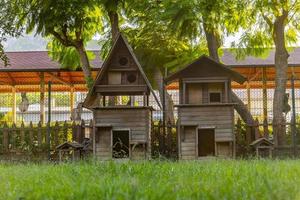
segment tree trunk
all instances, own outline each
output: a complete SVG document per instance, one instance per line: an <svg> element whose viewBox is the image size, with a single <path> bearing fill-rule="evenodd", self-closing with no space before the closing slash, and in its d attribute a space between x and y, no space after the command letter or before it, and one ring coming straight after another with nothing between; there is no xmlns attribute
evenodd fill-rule
<svg viewBox="0 0 300 200"><path fill-rule="evenodd" d="M209 50L209 56L214 60L218 62L220 62L219 56L218 53L218 49L220 48L220 44L218 36L208 29L205 23L204 22L203 26L206 38L208 50Z"/></svg>
<svg viewBox="0 0 300 200"><path fill-rule="evenodd" d="M174 113L174 105L172 97L165 90L165 118L167 123L168 121L172 124L175 124ZM164 94L163 90L164 85L162 73L158 70L156 70L154 74L158 89L159 93L159 97L160 97L161 104L163 104L163 94Z"/></svg>
<svg viewBox="0 0 300 200"><path fill-rule="evenodd" d="M238 113L244 122L249 125L253 125L254 123L254 119L247 107L232 90L231 92L231 97L233 102L237 104L233 106L235 107L234 108ZM218 54L218 50L220 46L220 42L217 40L219 40L217 36L207 28L205 24L204 23L204 28L209 52L209 56L213 59L218 62L220 62L219 56Z"/></svg>
<svg viewBox="0 0 300 200"><path fill-rule="evenodd" d="M283 14L276 19L274 25L273 34L273 38L275 45L275 67L276 71L275 80L275 88L273 104L273 126L275 142L276 145L285 145L285 119L283 114L284 110L284 100L286 89L287 78L288 60L289 55L286 48L285 43L285 32L284 34L285 27L285 23L287 19L288 13L285 11L283 11Z"/></svg>
<svg viewBox="0 0 300 200"><path fill-rule="evenodd" d="M114 11L109 11L108 14L110 21L111 26L112 42L114 43L117 38L118 35L120 31L119 28L119 20L118 13Z"/></svg>
<svg viewBox="0 0 300 200"><path fill-rule="evenodd" d="M82 66L82 68L87 85L90 90L93 84L93 80L91 72L90 62L89 62L88 58L83 42L81 41L82 42L78 42L76 46L76 49L78 52L79 53Z"/></svg>

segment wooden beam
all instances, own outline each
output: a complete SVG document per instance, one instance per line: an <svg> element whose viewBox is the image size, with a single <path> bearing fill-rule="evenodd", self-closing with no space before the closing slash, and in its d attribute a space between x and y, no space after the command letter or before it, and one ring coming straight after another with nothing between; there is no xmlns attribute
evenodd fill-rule
<svg viewBox="0 0 300 200"><path fill-rule="evenodd" d="M40 120L43 125L45 122L45 79L44 72L42 72L39 74L40 80Z"/></svg>
<svg viewBox="0 0 300 200"><path fill-rule="evenodd" d="M267 75L266 68L263 68L262 80L263 98L263 114L264 120L266 120L268 116L267 105Z"/></svg>
<svg viewBox="0 0 300 200"><path fill-rule="evenodd" d="M262 70L260 70L256 71L256 72L249 80L249 81L253 81L256 77L257 79L257 76L261 74Z"/></svg>
<svg viewBox="0 0 300 200"><path fill-rule="evenodd" d="M249 81L246 83L247 93L247 105L249 112L251 108L251 93Z"/></svg>
<svg viewBox="0 0 300 200"><path fill-rule="evenodd" d="M51 78L61 83L70 87L71 87L74 85L72 84L68 82L67 82L60 77L56 75L55 74L50 72L46 72Z"/></svg>
<svg viewBox="0 0 300 200"><path fill-rule="evenodd" d="M12 120L15 124L16 122L16 108L17 110L16 106L17 108L16 101L16 88L14 87L12 87Z"/></svg>
<svg viewBox="0 0 300 200"><path fill-rule="evenodd" d="M74 108L75 103L74 92L74 87L71 87L70 94L70 111L72 112Z"/></svg>
<svg viewBox="0 0 300 200"><path fill-rule="evenodd" d="M16 83L14 79L9 72L7 72L7 76L8 76L11 82L11 85L16 85Z"/></svg>

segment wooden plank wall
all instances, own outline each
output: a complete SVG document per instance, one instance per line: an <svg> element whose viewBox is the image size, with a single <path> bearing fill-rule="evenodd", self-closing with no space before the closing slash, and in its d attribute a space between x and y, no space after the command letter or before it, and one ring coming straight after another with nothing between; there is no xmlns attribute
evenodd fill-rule
<svg viewBox="0 0 300 200"><path fill-rule="evenodd" d="M112 158L112 151L111 132L111 128L107 128L107 127L105 128L97 128L96 134L95 137L95 153L96 157L102 160L108 160Z"/></svg>
<svg viewBox="0 0 300 200"><path fill-rule="evenodd" d="M104 109L98 109L94 111L95 118L96 124L108 124L112 127L112 131L115 130L130 130L130 139L131 143L147 143L146 150L141 148L135 148L131 153L133 159L145 159L145 153L148 158L151 154L151 117L152 113L149 108L142 109L140 108L136 109L132 108L126 109L111 108L111 109L106 108ZM107 153L110 152L110 158L112 154L111 151L112 147L107 145L100 142L99 145L103 147L98 150L102 152L96 152L98 158L107 159ZM96 135L105 133L101 133L101 129L97 128ZM103 139L107 142L108 134L106 131L105 135ZM109 134L110 143L111 145L111 131ZM101 136L99 139L101 140Z"/></svg>
<svg viewBox="0 0 300 200"><path fill-rule="evenodd" d="M151 119L149 113L151 113L151 110L146 108L144 109L119 109L113 108L109 109L105 108L107 109L99 109L95 110L95 116L96 124L110 124L113 128L113 130L122 129L130 129L131 135L131 141L134 142L147 142L148 138L149 138L150 130L149 123L151 123Z"/></svg>
<svg viewBox="0 0 300 200"><path fill-rule="evenodd" d="M209 106L205 107L199 106L200 107L194 106L192 107L181 107L177 110L179 110L179 117L182 125L183 124L198 124L200 128L203 127L215 127L215 138L216 142L223 141L233 141L234 137L233 130L234 132L233 106Z"/></svg>
<svg viewBox="0 0 300 200"><path fill-rule="evenodd" d="M190 126L188 127L184 127L183 132L181 139L181 146L180 144L181 152L181 159L186 160L195 159L197 155L196 154L196 142L197 144L196 137L196 133L195 135L196 127L194 126Z"/></svg>

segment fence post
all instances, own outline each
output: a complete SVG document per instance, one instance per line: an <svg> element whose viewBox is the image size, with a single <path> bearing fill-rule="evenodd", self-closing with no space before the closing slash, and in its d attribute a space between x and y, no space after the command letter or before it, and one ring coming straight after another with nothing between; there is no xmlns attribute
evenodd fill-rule
<svg viewBox="0 0 300 200"><path fill-rule="evenodd" d="M175 139L174 144L175 144L174 147L175 152L174 152L177 157L178 157L178 130L179 132L178 127L178 119L175 124L175 130L174 141Z"/></svg>
<svg viewBox="0 0 300 200"><path fill-rule="evenodd" d="M158 129L157 133L158 131L159 146L159 153L162 154L164 149L164 145L163 140L164 135L161 133L161 127L162 129L161 122L162 124L161 120L159 120L158 125Z"/></svg>
<svg viewBox="0 0 300 200"><path fill-rule="evenodd" d="M49 154L49 161L50 159L50 150L51 146L50 135L50 131L49 130L51 127L49 120L47 123L47 130L46 139L46 143L48 148Z"/></svg>
<svg viewBox="0 0 300 200"><path fill-rule="evenodd" d="M168 120L167 125L167 141L168 139L167 144L166 152L168 156L171 156L172 148L172 138L173 140L172 135L172 125L170 120Z"/></svg>
<svg viewBox="0 0 300 200"><path fill-rule="evenodd" d="M52 129L54 129L53 134L54 132L53 136L54 134L54 140L53 138L54 144L54 149L57 145L58 147L59 141L59 137L58 139L59 133L59 129L60 129L58 121L56 121L55 124L54 128Z"/></svg>
<svg viewBox="0 0 300 200"><path fill-rule="evenodd" d="M269 134L268 123L267 119L264 119L263 125L264 133L264 137L267 139L269 139Z"/></svg>
<svg viewBox="0 0 300 200"><path fill-rule="evenodd" d="M32 121L31 120L29 127L29 142L30 142L29 146L33 146L34 137L33 136L33 132L34 130Z"/></svg>
<svg viewBox="0 0 300 200"><path fill-rule="evenodd" d="M12 131L10 135L11 135L11 146L14 151L16 147L16 128L17 130L16 125L14 122L12 126Z"/></svg>
<svg viewBox="0 0 300 200"><path fill-rule="evenodd" d="M254 140L256 140L261 137L261 135L259 129L259 122L257 117L255 120L254 128L255 138Z"/></svg>
<svg viewBox="0 0 300 200"><path fill-rule="evenodd" d="M47 135L46 139L47 138L48 154L48 160L51 160L51 151L50 153L51 149L51 84L52 84L50 80L48 83L48 116L47 131Z"/></svg>
<svg viewBox="0 0 300 200"><path fill-rule="evenodd" d="M38 146L41 146L42 142L42 125L41 121L39 121L37 131L37 136Z"/></svg>
<svg viewBox="0 0 300 200"><path fill-rule="evenodd" d="M89 125L89 138L92 139L93 137L93 121L91 118ZM84 132L84 138L85 136L85 130Z"/></svg>
<svg viewBox="0 0 300 200"><path fill-rule="evenodd" d="M9 139L8 126L6 121L5 121L3 129L3 142L2 140L3 146L3 151L6 152L8 151L9 145Z"/></svg>
<svg viewBox="0 0 300 200"><path fill-rule="evenodd" d="M74 120L72 122L71 128L72 126L72 141L74 141L78 142L77 133L77 126Z"/></svg>
<svg viewBox="0 0 300 200"><path fill-rule="evenodd" d="M22 146L25 142L25 127L24 122L23 120L21 124L20 135L20 143Z"/></svg>
<svg viewBox="0 0 300 200"><path fill-rule="evenodd" d="M83 120L81 120L80 132L79 137L79 143L82 143L83 141L83 140L85 133L85 121Z"/></svg>
<svg viewBox="0 0 300 200"><path fill-rule="evenodd" d="M62 142L67 142L68 140L68 126L67 121L64 121L63 128L63 139L64 141Z"/></svg>

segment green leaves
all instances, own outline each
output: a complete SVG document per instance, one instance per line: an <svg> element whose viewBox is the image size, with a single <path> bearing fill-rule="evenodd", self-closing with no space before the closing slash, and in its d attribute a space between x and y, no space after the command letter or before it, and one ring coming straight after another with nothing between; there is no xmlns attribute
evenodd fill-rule
<svg viewBox="0 0 300 200"><path fill-rule="evenodd" d="M72 70L76 70L82 66L79 54L75 47L67 47L63 46L60 42L55 39L53 39L48 45L47 47L49 51L48 50L49 55L52 59L57 61L61 64L62 68L66 68ZM88 57L89 61L90 61L96 58L93 52L87 52Z"/></svg>
<svg viewBox="0 0 300 200"><path fill-rule="evenodd" d="M0 3L0 14L1 12L0 19L0 62L4 62L5 67L6 66L10 63L4 52L3 46L2 42L6 41L6 39L8 36L12 37L16 37L20 35L22 31L22 27L21 27L17 17L21 10L19 6L22 6L18 4L14 0L8 1L10 0L1 0Z"/></svg>
<svg viewBox="0 0 300 200"><path fill-rule="evenodd" d="M275 40L277 36L276 29L276 24L284 12L288 12L288 16L284 22L285 30L283 43L288 46L293 46L298 43L299 34L299 30L298 23L300 16L300 2L296 0L273 1L259 0L255 0L249 1L243 0L244 4L252 14L247 16L248 25L245 29L239 43L233 43L231 47L235 47L239 48L235 52L238 59L243 59L245 56L250 55L258 57L264 57L268 55L269 50L275 46Z"/></svg>

